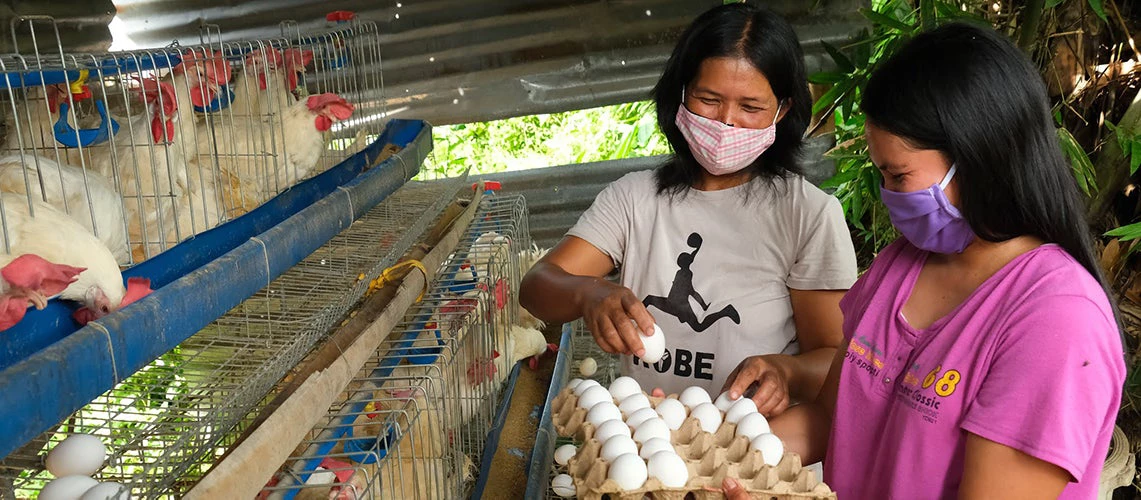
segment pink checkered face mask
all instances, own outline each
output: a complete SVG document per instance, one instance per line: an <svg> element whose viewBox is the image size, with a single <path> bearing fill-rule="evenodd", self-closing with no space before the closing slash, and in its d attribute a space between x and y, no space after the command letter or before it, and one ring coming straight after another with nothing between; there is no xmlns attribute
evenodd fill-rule
<svg viewBox="0 0 1141 500"><path fill-rule="evenodd" d="M719 121L703 117L688 110L685 105L683 91L683 101L678 109L675 122L686 140L694 157L710 174L718 176L736 173L752 163L775 142L777 118L781 112L779 103L773 122L768 128L754 129L730 126Z"/></svg>

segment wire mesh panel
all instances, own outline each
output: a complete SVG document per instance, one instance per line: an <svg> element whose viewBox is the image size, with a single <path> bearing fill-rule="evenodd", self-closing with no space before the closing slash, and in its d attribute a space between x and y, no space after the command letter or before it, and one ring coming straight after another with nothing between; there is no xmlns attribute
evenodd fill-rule
<svg viewBox="0 0 1141 500"><path fill-rule="evenodd" d="M322 423L312 430L262 493L266 498L457 498L470 488L506 378L517 360L546 349L541 332L518 325L519 313L516 293L530 245L525 205L521 196L486 197L454 252L445 260L421 302L413 306L345 391Z"/></svg>
<svg viewBox="0 0 1141 500"><path fill-rule="evenodd" d="M137 498L177 497L197 481L257 415L258 409L272 398L274 385L333 327L364 294L370 281L401 257L467 182L463 177L445 182L408 184L250 299L67 419L60 426L0 461L0 496L27 497L39 490L52 476L42 469L41 454L68 435L80 433L96 435L108 446L108 461L96 478L128 484Z"/></svg>
<svg viewBox="0 0 1141 500"><path fill-rule="evenodd" d="M94 234L121 265L140 262L190 237L251 210L300 181L324 171L364 147L380 133L384 117L379 34L375 24L359 20L347 21L320 33L293 32L276 39L220 43L216 31L206 30L201 45L97 54L63 53L54 21L47 17L23 18L13 28L32 32L35 43L24 54L0 56L3 90L0 95L4 134L0 147L0 191L26 196L31 211L61 211ZM8 218L4 234L19 229L24 222L14 216ZM13 251L6 238L5 252Z"/></svg>
<svg viewBox="0 0 1141 500"><path fill-rule="evenodd" d="M567 473L566 466L561 466L553 461L554 450L565 444L576 444L573 438L559 437L553 426L551 400L571 378L593 379L606 386L619 375L619 356L604 352L594 340L589 330L580 319L563 326L571 331L566 343L562 346L561 356L565 356L566 363L556 364L556 370L552 373L551 390L548 394L542 421L538 431L541 437L537 440L531 465L528 492L541 492L541 497L547 499L563 498L552 489L551 485L555 476ZM590 376L584 376L580 371L581 363L587 359L592 359L597 365L596 371ZM541 486L535 487L535 482L542 482Z"/></svg>

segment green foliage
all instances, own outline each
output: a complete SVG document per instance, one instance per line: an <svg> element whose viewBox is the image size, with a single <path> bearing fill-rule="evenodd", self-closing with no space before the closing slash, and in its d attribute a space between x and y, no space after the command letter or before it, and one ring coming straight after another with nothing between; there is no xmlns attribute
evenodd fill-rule
<svg viewBox="0 0 1141 500"><path fill-rule="evenodd" d="M813 105L813 114L823 112L832 119L836 129L837 146L826 154L836 162L836 174L821 186L832 190L842 204L846 218L853 229L858 243L864 243L873 254L894 238L895 233L888 219L879 215L886 211L879 199L880 174L867 155L867 146L864 137L864 117L859 107L864 86L880 62L889 58L916 34L949 22L964 22L991 25L987 17L990 1L907 0L874 0L870 9L864 8L859 11L871 23L871 29L865 29L851 42L841 47L823 44L835 65L835 69L809 75L811 83L832 85ZM1093 165L1088 154L1069 131L1062 127L1058 129L1059 143L1069 159L1079 186L1089 196L1098 189ZM1134 165L1141 163L1141 143L1129 142L1128 149L1123 141L1123 150L1128 151L1137 148ZM1096 13L1103 15L1100 0L1088 0Z"/></svg>
<svg viewBox="0 0 1141 500"><path fill-rule="evenodd" d="M1108 121L1104 123L1117 138L1119 146L1124 156L1128 158L1130 162L1129 172L1132 176L1141 166L1141 132L1133 132L1119 127Z"/></svg>
<svg viewBox="0 0 1141 500"><path fill-rule="evenodd" d="M470 166L473 174L497 172L558 165L666 154L670 152L668 143L657 127L654 104L649 101L636 102L569 112L525 116L488 122L452 125L434 128L434 151L425 164L426 177L457 176Z"/></svg>
<svg viewBox="0 0 1141 500"><path fill-rule="evenodd" d="M838 145L826 154L837 164L836 174L821 186L832 190L842 204L846 218L856 233L857 243L869 244L872 254L894 238L896 234L879 199L880 173L868 157L864 133L864 116L859 106L864 86L879 62L890 57L916 33L945 22L954 21L976 22L981 18L969 11L962 10L958 4L933 0L921 0L917 8L902 0L873 1L873 8L859 10L870 21L872 28L863 30L853 43L838 48L824 42L824 47L835 64L836 70L813 74L809 78L813 83L833 85L814 103L813 112L830 115L835 126Z"/></svg>

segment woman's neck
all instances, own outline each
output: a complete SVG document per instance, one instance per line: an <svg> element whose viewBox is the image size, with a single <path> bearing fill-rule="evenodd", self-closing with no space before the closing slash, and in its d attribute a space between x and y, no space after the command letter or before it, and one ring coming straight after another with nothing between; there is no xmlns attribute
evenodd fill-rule
<svg viewBox="0 0 1141 500"><path fill-rule="evenodd" d="M929 258L937 262L964 269L979 270L989 276L1019 256L1046 243L1035 236L1020 236L1001 242L992 242L977 238L962 252L958 254L931 254Z"/></svg>
<svg viewBox="0 0 1141 500"><path fill-rule="evenodd" d="M750 181L750 173L743 171L732 174L717 176L713 175L702 169L701 175L693 185L694 189L702 191L717 191L737 187Z"/></svg>

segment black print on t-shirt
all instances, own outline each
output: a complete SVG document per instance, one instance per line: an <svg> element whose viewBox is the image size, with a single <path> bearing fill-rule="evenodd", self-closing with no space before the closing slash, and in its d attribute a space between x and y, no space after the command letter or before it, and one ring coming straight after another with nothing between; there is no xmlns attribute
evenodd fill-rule
<svg viewBox="0 0 1141 500"><path fill-rule="evenodd" d="M648 309L651 305L668 314L676 317L679 321L688 325L694 332L699 333L703 332L719 320L723 318L729 318L736 324L740 324L740 316L732 304L728 305L719 311L707 315L700 322L689 301L690 296L694 298L705 312L710 306L694 288L693 283L693 273L690 267L703 241L699 233L694 232L688 236L687 245L692 248L693 252L684 252L679 255L677 261L679 269L675 275L667 297L654 296L650 295L644 298L643 303Z"/></svg>
<svg viewBox="0 0 1141 500"><path fill-rule="evenodd" d="M689 377L697 379L712 380L713 376L712 369L716 354L707 352L695 352L684 349L676 349L672 355L670 349L666 349L662 359L655 364L651 365L634 356L633 364L647 368L651 368L660 373L672 372L673 375L681 377Z"/></svg>

